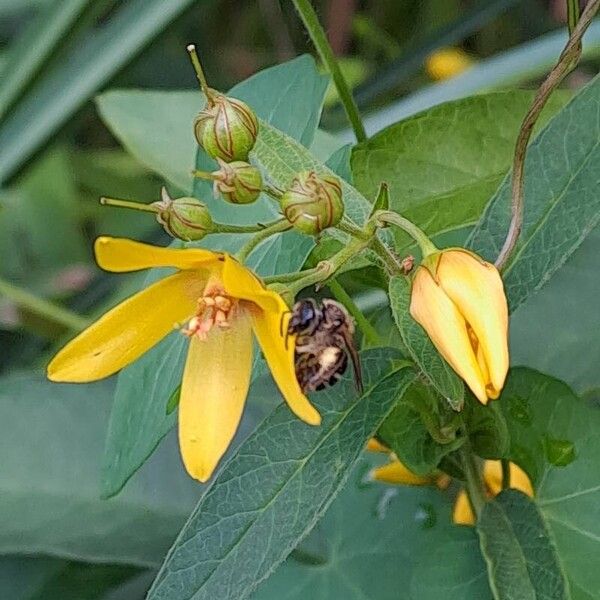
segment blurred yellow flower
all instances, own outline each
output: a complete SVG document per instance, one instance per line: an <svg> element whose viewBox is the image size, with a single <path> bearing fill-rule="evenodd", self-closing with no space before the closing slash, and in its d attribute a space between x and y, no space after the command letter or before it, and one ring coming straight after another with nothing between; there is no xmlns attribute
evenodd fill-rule
<svg viewBox="0 0 600 600"><path fill-rule="evenodd" d="M390 462L375 468L370 473L371 479L383 483L395 485L410 485L415 486L434 485L441 489L445 489L451 484L451 476L441 472L435 472L427 476L419 476L411 471L385 446L373 438L367 443L366 450L377 452L386 452L390 454ZM502 468L500 460L484 460L482 474L487 496L490 500L502 491ZM465 490L461 488L456 498L453 510L453 523L461 525L472 525L476 522L469 499ZM517 465L511 462L509 466L510 476L510 488L519 490L531 497L535 496L534 491L530 480L526 473Z"/></svg>
<svg viewBox="0 0 600 600"><path fill-rule="evenodd" d="M425 59L425 70L432 79L440 81L448 79L460 74L472 66L474 61L469 55L460 48L451 47L442 48L434 52Z"/></svg>
<svg viewBox="0 0 600 600"><path fill-rule="evenodd" d="M301 391L294 372L294 343L285 344L283 334L289 314L288 307L279 295L265 288L256 276L228 254L201 249L173 249L157 247L125 239L101 237L96 240L95 251L98 264L107 271L126 272L156 267L171 267L178 270L129 298L108 312L64 347L48 365L48 378L58 382L88 382L109 376L134 361L177 326L187 323L183 330L190 342L183 376L179 407L179 440L183 461L189 474L200 481L208 480L231 442L241 418L250 382L252 359L252 330L256 337L275 380L289 407L299 418L312 425L320 424L320 415Z"/></svg>
<svg viewBox="0 0 600 600"><path fill-rule="evenodd" d="M465 249L450 249L430 254L417 269L412 284L410 311L413 318L423 327L441 355L467 384L482 404L498 397L504 384L509 364L508 341L508 308L501 277L496 267Z"/></svg>
<svg viewBox="0 0 600 600"><path fill-rule="evenodd" d="M484 462L483 471L483 478L488 498L492 498L499 494L502 490L502 472L501 461L497 460L488 460ZM453 512L453 520L455 524L472 525L476 522L469 499L465 490L460 490L456 499ZM534 497L534 491L530 480L526 473L517 465L511 462L509 465L510 479L510 488L519 490L526 494L530 497Z"/></svg>

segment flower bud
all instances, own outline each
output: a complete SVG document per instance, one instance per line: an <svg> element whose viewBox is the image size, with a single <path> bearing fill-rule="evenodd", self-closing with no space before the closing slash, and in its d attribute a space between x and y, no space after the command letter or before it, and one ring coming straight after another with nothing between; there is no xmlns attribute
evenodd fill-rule
<svg viewBox="0 0 600 600"><path fill-rule="evenodd" d="M296 175L290 187L283 195L281 199L281 206L285 217L295 228L308 235L315 235L327 228L336 225L342 218L344 211L344 206L342 200L342 191L340 181L332 175L325 175L319 176L313 171L304 171Z"/></svg>
<svg viewBox="0 0 600 600"><path fill-rule="evenodd" d="M441 355L467 384L481 403L486 404L488 400L497 398L502 390L508 369L509 361L507 333L508 329L508 309L502 281L497 268L466 249L456 248L430 254L417 269L412 284L410 314L423 327Z"/></svg>
<svg viewBox="0 0 600 600"><path fill-rule="evenodd" d="M195 136L200 146L213 158L220 158L227 162L246 160L255 143L258 133L258 120L252 109L245 103L237 99L228 97L213 91L209 102L196 118L194 125Z"/></svg>
<svg viewBox="0 0 600 600"><path fill-rule="evenodd" d="M246 162L238 161L227 163L217 157L220 167L220 169L212 174L214 181L213 187L216 197L220 193L225 200L234 204L248 204L257 200L260 195L262 188L262 177L259 169Z"/></svg>
<svg viewBox="0 0 600 600"><path fill-rule="evenodd" d="M159 208L157 220L172 237L186 241L200 240L213 230L213 222L209 211L205 204L193 197L183 197L172 200L164 186L161 191L162 200L153 204Z"/></svg>

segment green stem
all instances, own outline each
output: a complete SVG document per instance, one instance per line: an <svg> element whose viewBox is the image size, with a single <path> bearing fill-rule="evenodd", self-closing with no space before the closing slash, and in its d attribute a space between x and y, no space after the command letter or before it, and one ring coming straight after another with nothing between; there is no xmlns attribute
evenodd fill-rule
<svg viewBox="0 0 600 600"><path fill-rule="evenodd" d="M439 251L438 249L422 230L412 222L398 214L392 211L377 211L374 216L375 220L382 224L391 224L400 228L413 238L419 245L424 259L428 255Z"/></svg>
<svg viewBox="0 0 600 600"><path fill-rule="evenodd" d="M387 267L389 271L392 275L406 275L406 273L402 263L382 241L376 236L371 240L371 248L379 257Z"/></svg>
<svg viewBox="0 0 600 600"><path fill-rule="evenodd" d="M155 213L155 214L159 212L159 208L152 204L147 204L125 200L105 197L100 197L100 205L112 206L142 211Z"/></svg>
<svg viewBox="0 0 600 600"><path fill-rule="evenodd" d="M285 273L266 277L262 278L265 284L278 283L282 284L295 282L307 276L310 276L319 271L318 267L308 269L301 271L297 272Z"/></svg>
<svg viewBox="0 0 600 600"><path fill-rule="evenodd" d="M321 284L331 277L349 260L368 246L370 240L353 239L349 244L344 247L336 254L329 259L321 261L315 268L308 271L303 271L306 275L293 283L290 288L294 296L300 291L307 287L318 283Z"/></svg>
<svg viewBox="0 0 600 600"><path fill-rule="evenodd" d="M510 488L511 482L510 467L510 463L508 459L501 459L502 475L502 489L506 489Z"/></svg>
<svg viewBox="0 0 600 600"><path fill-rule="evenodd" d="M354 238L366 240L371 238L371 234L357 226L352 221L345 217L336 225L337 229L349 235Z"/></svg>
<svg viewBox="0 0 600 600"><path fill-rule="evenodd" d="M210 87L208 86L207 81L198 56L196 50L195 44L189 44L187 48L194 70L202 91L206 97L208 106L213 105L213 94Z"/></svg>
<svg viewBox="0 0 600 600"><path fill-rule="evenodd" d="M281 220L274 221L262 224L261 223L249 225L244 225L226 224L217 222L213 222L213 230L209 233L220 233L231 234L242 233L240 234L249 233L258 233L270 228L277 224L281 223Z"/></svg>
<svg viewBox="0 0 600 600"><path fill-rule="evenodd" d="M277 233L283 232L290 229L292 225L289 221L282 219L283 220L276 221L265 227L260 231L259 231L237 252L236 256L239 261L243 263L257 246L263 241L269 237Z"/></svg>
<svg viewBox="0 0 600 600"><path fill-rule="evenodd" d="M331 279L327 284L333 295L340 303L344 305L368 341L373 346L381 346L382 342L377 331L358 307L352 298L343 287L336 279Z"/></svg>
<svg viewBox="0 0 600 600"><path fill-rule="evenodd" d="M193 177L207 180L214 181L215 178L212 172L197 170L197 169L192 171L192 173Z"/></svg>
<svg viewBox="0 0 600 600"><path fill-rule="evenodd" d="M317 50L322 61L330 73L345 111L353 129L358 142L364 141L368 138L357 107L347 83L340 69L337 61L316 13L309 0L293 0L295 7L301 18Z"/></svg>
<svg viewBox="0 0 600 600"><path fill-rule="evenodd" d="M86 328L89 324L88 320L69 310L61 307L47 300L40 298L29 292L0 279L0 295L7 298L19 306L48 320L58 324L74 332L78 332Z"/></svg>
<svg viewBox="0 0 600 600"><path fill-rule="evenodd" d="M580 16L580 4L579 0L566 0L567 6L567 21L568 25L569 35L572 35L575 28L579 20Z"/></svg>
<svg viewBox="0 0 600 600"><path fill-rule="evenodd" d="M264 183L262 191L269 196L278 202L280 200L284 192L280 189L267 183Z"/></svg>
<svg viewBox="0 0 600 600"><path fill-rule="evenodd" d="M465 443L459 451L466 482L468 496L477 519L478 519L486 502L486 497L480 470L475 457L470 450L468 443Z"/></svg>

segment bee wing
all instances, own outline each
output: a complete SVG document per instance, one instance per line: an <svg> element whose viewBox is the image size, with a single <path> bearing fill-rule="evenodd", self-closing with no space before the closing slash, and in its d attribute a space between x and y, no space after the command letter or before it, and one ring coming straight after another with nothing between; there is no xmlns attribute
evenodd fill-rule
<svg viewBox="0 0 600 600"><path fill-rule="evenodd" d="M344 343L352 361L354 374L354 378L357 389L361 395L364 390L362 376L361 364L359 355L354 344L353 337L349 331L343 331L342 336L344 340Z"/></svg>

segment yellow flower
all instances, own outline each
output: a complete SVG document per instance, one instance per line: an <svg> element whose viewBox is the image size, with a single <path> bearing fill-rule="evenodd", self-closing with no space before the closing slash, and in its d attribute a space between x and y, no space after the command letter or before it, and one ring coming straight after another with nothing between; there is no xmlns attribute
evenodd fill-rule
<svg viewBox="0 0 600 600"><path fill-rule="evenodd" d="M179 437L181 454L188 474L201 481L208 480L231 442L240 421L249 387L252 359L252 330L256 337L275 380L289 407L299 418L312 425L320 424L320 415L301 391L294 372L294 343L285 344L283 336L289 316L288 307L279 295L265 288L255 275L229 255L201 249L173 249L157 247L125 239L101 237L94 243L97 263L106 271L125 272L157 267L173 267L177 271L129 298L108 312L64 347L48 365L48 378L58 382L88 382L109 376L134 361L180 324L187 323L183 331L190 339L182 383L179 407Z"/></svg>
<svg viewBox="0 0 600 600"><path fill-rule="evenodd" d="M502 472L501 461L497 460L488 460L484 462L483 473L483 477L488 497L493 498L501 492L502 488ZM455 524L468 525L473 525L476 521L468 498L465 490L460 490L456 499L453 512L453 520ZM510 479L510 488L519 490L531 497L535 494L530 480L526 473L517 465L511 462L509 465Z"/></svg>
<svg viewBox="0 0 600 600"><path fill-rule="evenodd" d="M429 255L417 269L412 286L410 314L425 330L441 355L467 384L481 403L486 404L488 400L497 398L502 390L509 366L508 343L508 309L502 281L496 267L465 249L449 249Z"/></svg>
<svg viewBox="0 0 600 600"><path fill-rule="evenodd" d="M419 476L411 471L388 449L377 441L370 440L366 447L367 451L380 452L390 452L390 462L373 469L370 475L372 480L394 485L408 485L415 486L434 485L442 490L447 488L451 482L450 476L439 471L427 476ZM502 468L500 460L485 460L482 474L488 499L495 497L502 491ZM458 491L453 510L453 523L460 525L472 525L476 522L466 490L462 489ZM531 497L535 494L529 476L517 465L511 462L509 466L510 476L510 488L519 490Z"/></svg>
<svg viewBox="0 0 600 600"><path fill-rule="evenodd" d="M439 49L427 57L425 64L425 68L430 77L435 80L443 80L451 78L463 72L472 66L473 62L472 58L460 48L452 47L448 47Z"/></svg>

